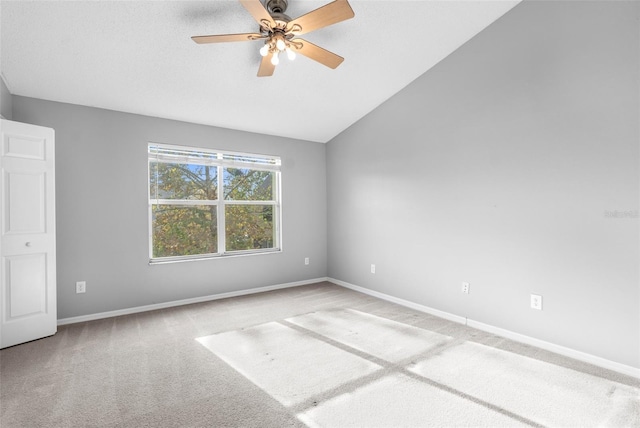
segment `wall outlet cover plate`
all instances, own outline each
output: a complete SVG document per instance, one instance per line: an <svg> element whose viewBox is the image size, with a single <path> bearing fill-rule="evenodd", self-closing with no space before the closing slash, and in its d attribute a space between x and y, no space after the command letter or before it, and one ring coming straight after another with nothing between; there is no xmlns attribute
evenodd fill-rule
<svg viewBox="0 0 640 428"><path fill-rule="evenodd" d="M542 296L540 295L531 294L531 308L538 310L542 310Z"/></svg>

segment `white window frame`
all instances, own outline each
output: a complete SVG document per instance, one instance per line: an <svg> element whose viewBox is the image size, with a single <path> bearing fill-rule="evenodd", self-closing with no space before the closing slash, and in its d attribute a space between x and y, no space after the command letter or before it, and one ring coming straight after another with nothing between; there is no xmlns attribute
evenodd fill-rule
<svg viewBox="0 0 640 428"><path fill-rule="evenodd" d="M206 259L233 256L282 252L281 207L281 158L276 156L245 153L149 142L147 147L148 159L147 175L149 260L150 264ZM153 257L153 205L178 205L182 206L197 205L215 205L217 209L217 253L211 253L181 256ZM152 162L197 164L217 167L217 200L161 199L153 196L150 176ZM274 206L273 219L274 223L273 240L273 248L246 250L226 251L225 209L226 205L270 205ZM239 168L274 172L273 189L274 200L224 200L224 168ZM212 155L206 159L189 156L189 153ZM185 155L172 154L159 153L163 151L181 152Z"/></svg>

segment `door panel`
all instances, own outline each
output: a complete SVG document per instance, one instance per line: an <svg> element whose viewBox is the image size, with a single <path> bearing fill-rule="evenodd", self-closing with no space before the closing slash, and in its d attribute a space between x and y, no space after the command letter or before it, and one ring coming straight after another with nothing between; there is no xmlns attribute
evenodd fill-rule
<svg viewBox="0 0 640 428"><path fill-rule="evenodd" d="M20 233L45 233L45 182L46 178L44 173L38 172L17 172L5 171L5 207L6 211L5 234Z"/></svg>
<svg viewBox="0 0 640 428"><path fill-rule="evenodd" d="M7 299L8 307L6 311L7 315L6 321L9 321L15 318L22 317L45 314L47 310L46 303L46 253L9 257L5 258L5 279L7 286L8 297Z"/></svg>
<svg viewBox="0 0 640 428"><path fill-rule="evenodd" d="M0 349L54 334L57 330L55 236L55 186L54 163L54 133L53 129L1 120L0 134L2 143L0 184L2 207L0 211L1 230L0 243Z"/></svg>
<svg viewBox="0 0 640 428"><path fill-rule="evenodd" d="M17 135L7 134L5 139L3 137L4 145L4 156L30 159L45 160L46 148L46 138L31 137L24 135Z"/></svg>

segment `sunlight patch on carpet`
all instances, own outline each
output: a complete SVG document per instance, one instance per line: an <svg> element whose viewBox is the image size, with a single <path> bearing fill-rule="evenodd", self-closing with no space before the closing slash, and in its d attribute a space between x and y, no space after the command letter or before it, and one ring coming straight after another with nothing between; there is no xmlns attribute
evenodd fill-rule
<svg viewBox="0 0 640 428"><path fill-rule="evenodd" d="M640 426L640 398L638 389L542 361L472 342L468 342L445 350L439 355L421 361L409 369L413 372L495 405L546 426L580 427L603 426Z"/></svg>
<svg viewBox="0 0 640 428"><path fill-rule="evenodd" d="M373 315L350 309L335 311L320 311L287 319L287 321L346 345L389 362L399 362L428 351L451 340L450 337Z"/></svg>
<svg viewBox="0 0 640 428"><path fill-rule="evenodd" d="M323 427L376 426L410 427L417 426L518 426L522 424L561 427L640 427L640 389L511 352L472 342L458 342L447 336L351 309L315 312L248 328L197 338L198 342L268 394L287 407L306 425Z"/></svg>
<svg viewBox="0 0 640 428"><path fill-rule="evenodd" d="M495 427L509 427L528 426L500 413L402 374L395 374L377 380L353 392L340 395L299 414L297 418L310 427L450 427L456 426Z"/></svg>
<svg viewBox="0 0 640 428"><path fill-rule="evenodd" d="M289 406L297 404L314 396L338 387L344 383L370 374L380 369L378 365L275 322L271 322L254 327L198 338L199 342L252 382L283 404Z"/></svg>

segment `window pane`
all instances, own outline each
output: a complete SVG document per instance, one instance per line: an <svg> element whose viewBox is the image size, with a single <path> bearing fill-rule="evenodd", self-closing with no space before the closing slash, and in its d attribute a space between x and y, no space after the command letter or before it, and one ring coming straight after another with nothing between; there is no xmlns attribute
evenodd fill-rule
<svg viewBox="0 0 640 428"><path fill-rule="evenodd" d="M152 209L153 221L153 258L164 257L217 253L217 206L202 206L153 205Z"/></svg>
<svg viewBox="0 0 640 428"><path fill-rule="evenodd" d="M231 251L274 248L274 225L273 221L274 207L271 205L228 205L225 207L226 215L225 219L226 235L226 250Z"/></svg>
<svg viewBox="0 0 640 428"><path fill-rule="evenodd" d="M150 197L153 199L180 199L203 200L217 200L217 167L193 164L152 162L150 164Z"/></svg>
<svg viewBox="0 0 640 428"><path fill-rule="evenodd" d="M261 201L270 200L274 200L273 187L274 177L275 173L270 171L264 171L240 168L224 168L224 198L227 200L257 200Z"/></svg>

